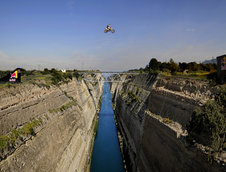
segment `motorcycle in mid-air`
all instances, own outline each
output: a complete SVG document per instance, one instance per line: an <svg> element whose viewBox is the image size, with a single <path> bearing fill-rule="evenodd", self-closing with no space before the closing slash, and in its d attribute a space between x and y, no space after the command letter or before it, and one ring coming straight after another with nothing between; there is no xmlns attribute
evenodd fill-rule
<svg viewBox="0 0 226 172"><path fill-rule="evenodd" d="M106 33L110 31L113 33L116 31L109 25L111 24L107 25L106 30L105 28L104 33Z"/></svg>

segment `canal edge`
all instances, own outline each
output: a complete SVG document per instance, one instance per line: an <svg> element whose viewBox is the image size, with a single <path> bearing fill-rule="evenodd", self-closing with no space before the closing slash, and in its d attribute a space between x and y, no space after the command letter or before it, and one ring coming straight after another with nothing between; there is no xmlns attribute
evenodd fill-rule
<svg viewBox="0 0 226 172"><path fill-rule="evenodd" d="M92 124L92 135L93 135L90 148L89 155L87 161L87 167L85 169L86 172L90 172L92 157L94 145L95 140L97 132L98 132L98 125L99 115L101 107L102 101L103 92L102 90L102 94L98 102L98 107L94 118Z"/></svg>
<svg viewBox="0 0 226 172"><path fill-rule="evenodd" d="M115 114L114 112L114 118L117 132L118 142L119 140L120 151L122 159L124 172L129 172L127 170L125 158L123 152L123 138L118 124L118 120L116 115Z"/></svg>

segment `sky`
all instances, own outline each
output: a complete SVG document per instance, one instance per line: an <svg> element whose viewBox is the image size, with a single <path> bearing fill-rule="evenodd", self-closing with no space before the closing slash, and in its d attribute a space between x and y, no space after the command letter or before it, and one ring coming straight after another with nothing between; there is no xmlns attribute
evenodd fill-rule
<svg viewBox="0 0 226 172"><path fill-rule="evenodd" d="M108 71L120 71L143 67L147 65L151 58L155 58L160 61L168 61L171 57L177 62L189 62L193 61L200 62L207 59L211 59L221 55L226 54L226 0L0 0L0 70L13 69L17 67L22 67L26 69L40 69L47 68L68 69L98 69ZM104 33L104 29L108 23L115 29L115 33Z"/></svg>

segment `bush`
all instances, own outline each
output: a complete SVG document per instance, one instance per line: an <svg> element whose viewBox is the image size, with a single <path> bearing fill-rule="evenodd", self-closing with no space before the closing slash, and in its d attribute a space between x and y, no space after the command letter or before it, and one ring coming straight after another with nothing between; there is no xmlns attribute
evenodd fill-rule
<svg viewBox="0 0 226 172"><path fill-rule="evenodd" d="M49 74L51 74L51 70L49 70L46 68L45 67L44 71L40 72L44 75Z"/></svg>
<svg viewBox="0 0 226 172"><path fill-rule="evenodd" d="M130 102L135 101L137 101L139 104L141 102L139 98L131 91L128 91L128 95L131 100L132 101L127 101L127 104L130 104Z"/></svg>
<svg viewBox="0 0 226 172"><path fill-rule="evenodd" d="M10 71L0 71L0 78L4 77L9 74L10 74Z"/></svg>
<svg viewBox="0 0 226 172"><path fill-rule="evenodd" d="M136 96L135 93L134 95L132 91L128 91L128 95L130 98L131 99L133 100L131 101L136 100Z"/></svg>
<svg viewBox="0 0 226 172"><path fill-rule="evenodd" d="M170 121L169 117L166 118L165 119L164 117L163 122L167 124L171 123L171 119Z"/></svg>
<svg viewBox="0 0 226 172"><path fill-rule="evenodd" d="M76 79L79 79L80 76L81 78L81 76L76 70L73 74L74 77L76 77Z"/></svg>
<svg viewBox="0 0 226 172"><path fill-rule="evenodd" d="M25 76L35 75L33 74L37 71L35 70L30 70L28 71L24 70L24 72L23 70L21 74L22 76L27 75Z"/></svg>
<svg viewBox="0 0 226 172"><path fill-rule="evenodd" d="M209 73L207 76L207 79L210 79L216 82L217 82L217 72L211 72L213 73Z"/></svg>
<svg viewBox="0 0 226 172"><path fill-rule="evenodd" d="M226 149L225 142L226 120L225 111L226 113L226 89L224 88L219 90L218 91L215 97L216 101L210 100L201 108L197 108L193 113L191 117L191 119L188 126L187 127L189 134L189 140L194 139L199 142L203 144L211 147L216 151L224 150Z"/></svg>
<svg viewBox="0 0 226 172"><path fill-rule="evenodd" d="M226 87L222 87L224 88L219 89L216 94L215 99L217 103L221 106L222 109L223 107L223 111L226 112L225 110L226 106Z"/></svg>
<svg viewBox="0 0 226 172"><path fill-rule="evenodd" d="M67 83L69 81L67 80L72 80L73 76L71 72L64 73L56 71L57 70L53 69L51 71L52 79L51 77L52 84L57 85L59 85L60 81L61 82Z"/></svg>
<svg viewBox="0 0 226 172"><path fill-rule="evenodd" d="M72 80L73 76L71 72L66 72L68 73L63 73L63 75L64 79L68 79Z"/></svg>
<svg viewBox="0 0 226 172"><path fill-rule="evenodd" d="M56 71L57 70L52 70L52 74L51 72L52 77L51 79L52 83L52 84L56 85L60 84L58 83L64 80L64 79L61 73Z"/></svg>
<svg viewBox="0 0 226 172"><path fill-rule="evenodd" d="M149 71L149 74L157 76L160 72L161 71L151 71L153 70Z"/></svg>
<svg viewBox="0 0 226 172"><path fill-rule="evenodd" d="M20 138L22 133L21 130L17 129L19 130L13 129L10 134L9 141L11 144L14 144L17 139Z"/></svg>
<svg viewBox="0 0 226 172"><path fill-rule="evenodd" d="M0 137L0 148L3 149L7 147L8 142L9 138L7 136L3 135L1 136Z"/></svg>

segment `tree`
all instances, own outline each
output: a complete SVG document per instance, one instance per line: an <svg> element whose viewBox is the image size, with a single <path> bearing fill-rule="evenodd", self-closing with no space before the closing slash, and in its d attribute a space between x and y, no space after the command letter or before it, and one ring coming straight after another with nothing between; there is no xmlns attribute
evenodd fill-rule
<svg viewBox="0 0 226 172"><path fill-rule="evenodd" d="M183 63L179 63L179 66L182 72L187 69L188 69L188 64L184 62Z"/></svg>
<svg viewBox="0 0 226 172"><path fill-rule="evenodd" d="M175 74L176 71L179 71L180 68L179 68L178 64L174 62L172 58L171 57L169 64L170 62L170 69L172 74Z"/></svg>
<svg viewBox="0 0 226 172"><path fill-rule="evenodd" d="M170 66L168 62L163 62L162 64L161 62L160 69L162 71L166 71L170 69Z"/></svg>
<svg viewBox="0 0 226 172"><path fill-rule="evenodd" d="M161 62L158 62L156 58L152 58L149 63L149 69L152 70L159 70L159 68L161 64Z"/></svg>
<svg viewBox="0 0 226 172"><path fill-rule="evenodd" d="M200 66L195 62L190 62L189 64L188 62L188 67L190 71L196 71L200 70Z"/></svg>

